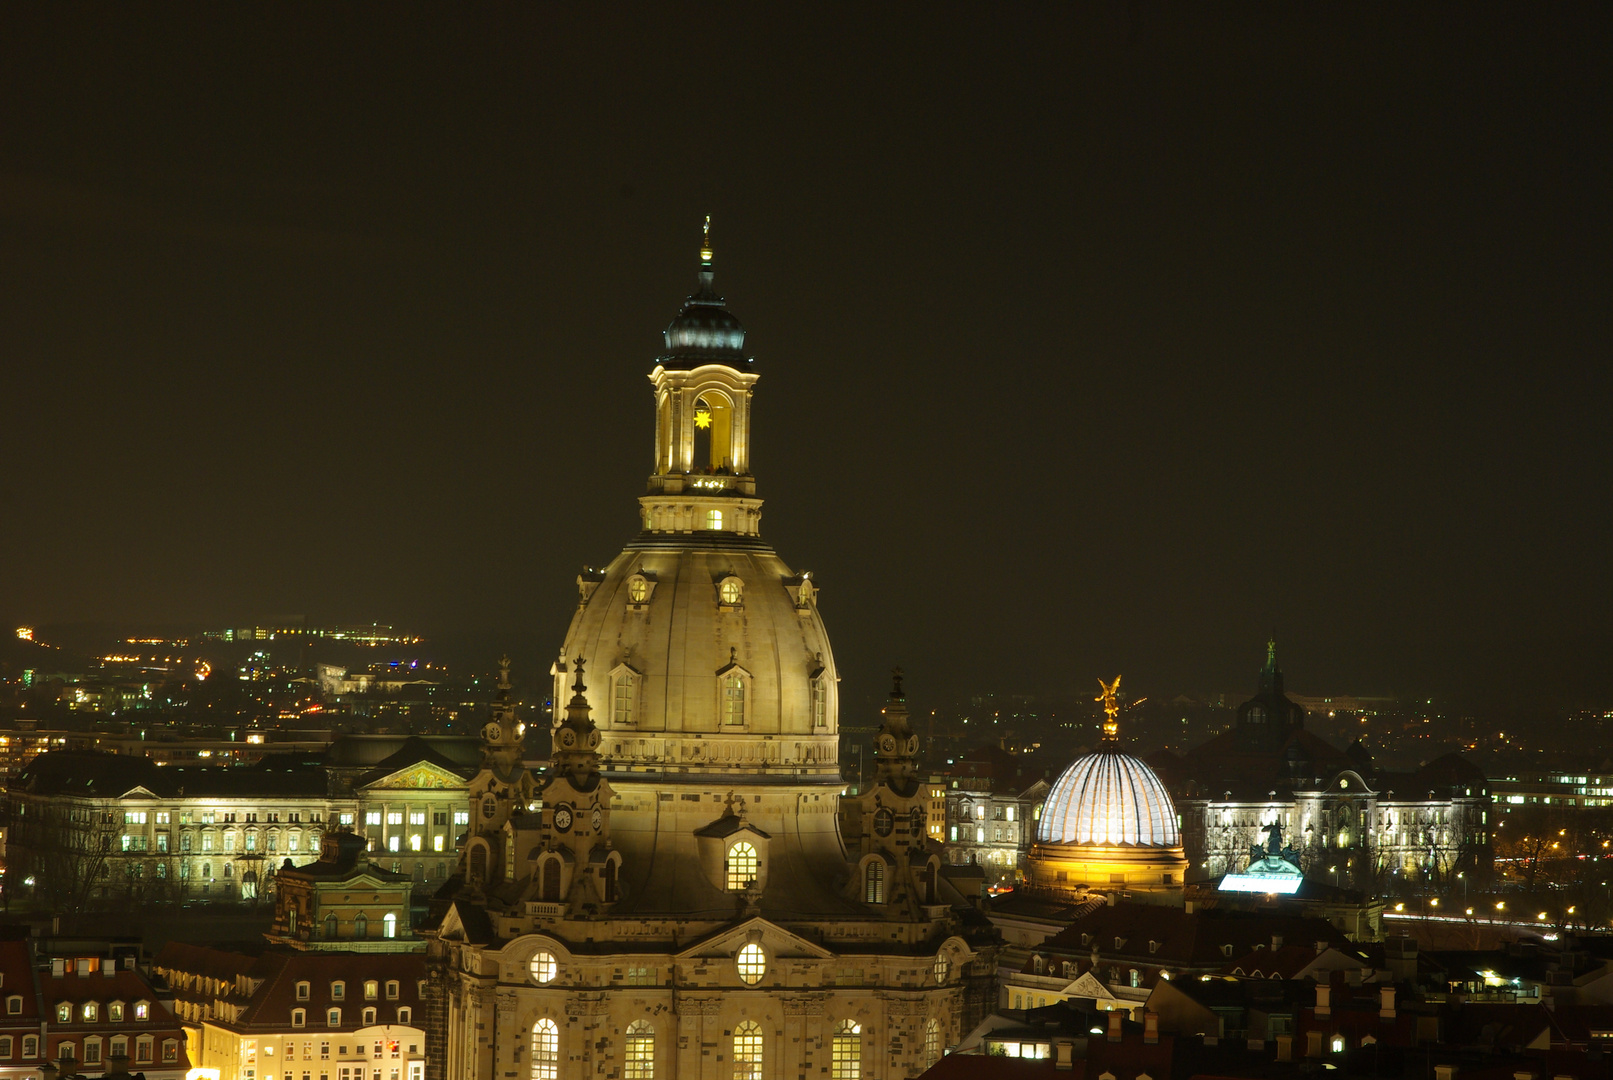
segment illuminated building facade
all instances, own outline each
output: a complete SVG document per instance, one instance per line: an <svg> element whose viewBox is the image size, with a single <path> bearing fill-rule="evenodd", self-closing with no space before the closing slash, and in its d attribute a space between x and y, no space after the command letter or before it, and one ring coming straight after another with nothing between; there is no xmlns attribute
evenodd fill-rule
<svg viewBox="0 0 1613 1080"><path fill-rule="evenodd" d="M251 902L267 896L270 880L288 858L299 864L317 857L326 834L351 831L364 839L375 867L422 884L446 881L457 858L456 840L469 824L462 739L349 737L336 741L320 757L268 757L252 766L161 765L143 756L58 750L35 757L10 783L9 886L72 912L123 899L158 901L191 898ZM382 925L379 912L369 920L377 937Z"/></svg>
<svg viewBox="0 0 1613 1080"><path fill-rule="evenodd" d="M1376 891L1390 878L1440 881L1459 873L1488 872L1491 865L1490 787L1481 770L1452 753L1432 760L1413 772L1394 772L1375 768L1370 755L1358 742L1342 752L1304 728L1306 711L1284 694L1282 673L1271 642L1256 696L1240 706L1235 727L1181 758L1162 751L1150 761L1170 786L1182 818L1182 837L1195 882L1243 870L1254 847L1265 842L1267 828L1275 823L1297 850L1298 863L1307 875L1331 884Z"/></svg>
<svg viewBox="0 0 1613 1080"><path fill-rule="evenodd" d="M440 895L443 912L430 952L442 993L439 1059L449 1080L513 1075L538 1080L587 1075L666 1078L903 1077L919 1074L966 1031L993 997L993 931L939 874L939 847L928 834L932 792L912 773L916 744L897 694L876 737L877 780L842 806L839 766L838 677L811 576L787 565L759 535L761 502L751 466L752 400L758 376L743 350L744 332L713 288L710 246L703 249L698 288L666 331L666 350L650 373L655 420L652 472L640 507L642 530L606 568L579 576L579 603L552 669L560 723L552 730L553 766L541 775L524 768L512 710L498 702L483 732L483 762L468 791L472 819L458 873Z"/></svg>
<svg viewBox="0 0 1613 1080"><path fill-rule="evenodd" d="M303 1075L333 1080L423 1080L425 1073L425 1034L420 1025L426 965L419 954L348 954L313 951L273 951L254 956L171 941L153 961L153 968L168 982L196 1064L218 1080L295 1080Z"/></svg>

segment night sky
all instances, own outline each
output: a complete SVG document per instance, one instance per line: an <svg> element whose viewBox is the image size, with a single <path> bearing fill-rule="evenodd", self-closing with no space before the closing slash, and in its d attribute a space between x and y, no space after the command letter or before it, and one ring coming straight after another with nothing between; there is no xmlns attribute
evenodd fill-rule
<svg viewBox="0 0 1613 1080"><path fill-rule="evenodd" d="M1119 671L1139 694L1250 690L1272 627L1296 693L1426 694L1485 705L1613 706L1610 166L1613 34L1603 5L1166 5L833 7L99 5L41 3L0 10L0 439L0 618L40 624L94 620L230 626L299 613L323 622L379 621L509 643L519 667L546 668L564 633L582 564L604 565L635 531L654 424L647 378L664 327L693 285L701 218L713 214L718 286L747 328L759 381L754 453L767 537L794 568L814 570L851 708L879 691L892 663L906 666L915 700L987 690L1074 694Z"/></svg>

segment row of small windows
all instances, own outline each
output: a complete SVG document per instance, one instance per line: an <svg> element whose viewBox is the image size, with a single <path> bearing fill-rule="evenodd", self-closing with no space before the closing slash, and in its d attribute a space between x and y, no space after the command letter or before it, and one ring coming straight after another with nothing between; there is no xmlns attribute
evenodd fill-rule
<svg viewBox="0 0 1613 1080"><path fill-rule="evenodd" d="M92 1001L83 1003L77 1010L81 1022L97 1022L100 1018L100 1004ZM56 1013L58 1022L73 1022L75 1017L75 1007L73 1003L64 1001L57 1004ZM110 1022L121 1022L125 1020L125 1005L121 1001L107 1004L106 1019ZM142 1021L150 1018L150 1004L141 1000L133 1005L133 1019ZM7 999L7 1014L18 1015L22 1010L22 998L14 996Z"/></svg>
<svg viewBox="0 0 1613 1080"><path fill-rule="evenodd" d="M363 983L362 990L364 1000L376 1000L383 986L378 980L368 980ZM299 1001L306 1001L310 999L311 983L307 981L300 981L295 984L295 998ZM346 981L333 981L330 985L330 996L332 1000L345 1000ZM396 980L387 980L384 984L385 996L387 1000L397 1000L400 990L400 983Z"/></svg>
<svg viewBox="0 0 1613 1080"><path fill-rule="evenodd" d="M634 724L643 675L624 667L611 675L611 716L614 727L629 727ZM742 726L747 719L749 676L741 671L728 671L719 675L719 686L721 721L724 726ZM810 692L810 709L812 725L815 729L827 728L828 687L823 677L811 679Z"/></svg>
<svg viewBox="0 0 1613 1080"><path fill-rule="evenodd" d="M329 1028L340 1028L342 1023L342 1008L332 1007L326 1010L326 1023ZM372 1006L361 1010L361 1025L367 1027L377 1024L378 1010ZM302 1028L306 1026L307 1017L306 1010L302 1008L293 1008L291 1012L291 1027ZM412 1009L407 1006L399 1006L396 1011L396 1022L400 1024L409 1024L412 1018Z"/></svg>
<svg viewBox="0 0 1613 1080"><path fill-rule="evenodd" d="M135 1041L134 1061L139 1064L152 1064L155 1043L151 1036L142 1036ZM99 1065L102 1061L103 1040L99 1037L89 1037L84 1040L84 1065ZM39 1058L39 1037L34 1035L21 1036L19 1058L23 1060ZM116 1035L107 1045L108 1057L127 1057L129 1053L128 1038ZM18 1045L14 1036L0 1036L0 1061L11 1060ZM178 1060L178 1040L168 1039L161 1044L162 1063L172 1063ZM63 1041L57 1044L58 1055L65 1057L77 1057L75 1044L71 1041Z"/></svg>
<svg viewBox="0 0 1613 1080"><path fill-rule="evenodd" d="M757 985L767 973L767 953L761 945L751 942L741 947L735 955L735 964L739 978L748 985ZM533 955L529 962L529 972L533 980L542 986L550 983L559 975L558 960L552 952L541 950ZM944 984L950 972L950 961L944 954L933 961L932 972L937 985ZM653 973L648 968L633 968L628 971L630 985L654 985Z"/></svg>
<svg viewBox="0 0 1613 1080"><path fill-rule="evenodd" d="M830 1050L830 1080L860 1080L863 1050L861 1025L852 1019L843 1019L834 1026ZM743 1020L732 1029L731 1046L732 1073L736 1080L745 1080L762 1075L766 1048L764 1032L755 1020ZM648 1020L636 1020L624 1032L623 1080L655 1080L655 1028ZM558 1026L552 1019L542 1018L533 1026L531 1044L531 1080L559 1080L560 1051ZM931 1018L926 1023L924 1045L926 1064L933 1064L939 1058L941 1033L938 1020Z"/></svg>

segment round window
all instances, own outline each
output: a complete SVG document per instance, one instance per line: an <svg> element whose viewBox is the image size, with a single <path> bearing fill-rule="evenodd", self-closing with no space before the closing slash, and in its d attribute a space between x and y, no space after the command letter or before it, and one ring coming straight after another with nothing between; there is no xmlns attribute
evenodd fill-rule
<svg viewBox="0 0 1613 1080"><path fill-rule="evenodd" d="M738 578L730 577L723 580L720 587L720 595L723 603L731 605L739 603L742 596L742 585Z"/></svg>
<svg viewBox="0 0 1613 1080"><path fill-rule="evenodd" d="M752 943L744 946L737 955L736 962L741 980L749 985L754 985L762 979L766 969L766 959L764 951L760 945Z"/></svg>
<svg viewBox="0 0 1613 1080"><path fill-rule="evenodd" d="M532 956L529 967L532 978L540 984L546 984L552 981L557 975L557 962L555 957L551 952L541 951Z"/></svg>
<svg viewBox="0 0 1613 1080"><path fill-rule="evenodd" d="M877 835L884 837L890 836L894 828L895 816L892 810L888 808L881 808L876 813L874 819L874 829Z"/></svg>
<svg viewBox="0 0 1613 1080"><path fill-rule="evenodd" d="M629 584L629 595L632 603L644 603L648 596L649 590L647 581L641 577L634 577Z"/></svg>

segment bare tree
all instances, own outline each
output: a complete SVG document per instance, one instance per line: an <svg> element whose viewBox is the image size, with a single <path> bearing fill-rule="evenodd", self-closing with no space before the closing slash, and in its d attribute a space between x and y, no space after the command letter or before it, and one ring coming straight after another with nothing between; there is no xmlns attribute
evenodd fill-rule
<svg viewBox="0 0 1613 1080"><path fill-rule="evenodd" d="M94 908L105 895L110 861L119 830L112 802L72 802L45 800L17 804L12 817L7 889L21 890L55 913L71 921Z"/></svg>

